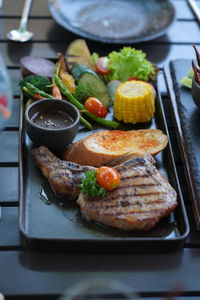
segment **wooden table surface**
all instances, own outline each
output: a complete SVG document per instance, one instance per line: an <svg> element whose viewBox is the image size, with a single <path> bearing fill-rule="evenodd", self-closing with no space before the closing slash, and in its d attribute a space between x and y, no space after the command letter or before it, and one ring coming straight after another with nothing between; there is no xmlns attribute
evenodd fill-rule
<svg viewBox="0 0 200 300"><path fill-rule="evenodd" d="M19 90L18 83L20 78L19 61L23 55L39 55L45 57L55 57L57 52L65 52L68 43L78 37L62 28L50 17L46 0L34 0L30 15L29 28L34 34L34 41L23 44L8 42L6 34L9 30L18 27L21 12L23 5L23 0L5 0L0 11L0 46L11 78L14 103L13 115L6 127L0 134L0 203L2 210L0 225L0 292L7 296L6 299L57 299L63 291L82 279L98 277L105 277L122 281L130 285L146 299L161 299L166 292L174 288L177 284L181 284L183 292L177 299L200 299L200 233L196 230L187 187L183 171L184 163L181 159L177 146L175 129L171 118L165 84L162 75L159 78L159 87L161 91L166 114L168 127L172 142L175 160L181 184L183 196L190 224L191 231L183 249L172 253L148 254L76 254L70 253L54 254L30 251L25 248L21 240L18 225L19 193L18 160L19 103ZM176 10L176 20L165 35L152 41L131 46L144 50L150 60L162 68L167 65L169 61L179 58L194 58L194 53L191 44L200 45L200 34L199 25L185 0L173 0ZM105 54L114 49L118 49L121 45L106 45L92 41L87 41L90 49Z"/></svg>

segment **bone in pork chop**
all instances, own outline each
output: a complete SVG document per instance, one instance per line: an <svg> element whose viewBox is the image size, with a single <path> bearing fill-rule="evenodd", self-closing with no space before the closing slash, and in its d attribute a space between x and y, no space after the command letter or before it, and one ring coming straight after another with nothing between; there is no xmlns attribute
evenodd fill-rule
<svg viewBox="0 0 200 300"><path fill-rule="evenodd" d="M40 168L43 174L48 180L55 194L66 197L67 196L74 197L78 197L80 190L80 185L81 179L84 175L84 173L90 170L94 170L95 168L87 166L81 166L73 162L63 161L58 158L51 152L50 152L48 148L44 146L43 146L34 149L33 148L31 152L33 159L38 167Z"/></svg>
<svg viewBox="0 0 200 300"><path fill-rule="evenodd" d="M80 206L82 214L87 220L93 220L106 225L126 230L148 230L154 227L159 220L167 215L177 207L177 196L175 191L154 165L155 162L151 155L148 154L141 157L134 158L115 167L121 175L121 182L119 187L115 190L110 192L104 197L97 199L91 199L81 192L77 201Z"/></svg>
<svg viewBox="0 0 200 300"><path fill-rule="evenodd" d="M88 219L96 221L106 225L126 230L148 230L154 227L159 220L167 215L177 207L177 197L176 193L169 183L161 174L154 165L155 161L151 155L147 154L143 156L130 159L120 164L115 167L121 175L121 182L119 187L115 190L110 192L104 197L94 199L87 196L80 192L80 185L81 179L87 171L97 169L89 166L81 166L75 163L61 160L54 155L46 147L42 146L32 150L32 156L35 162L49 182L52 188L56 194L66 197L66 196L79 197L77 201L81 209L82 215Z"/></svg>

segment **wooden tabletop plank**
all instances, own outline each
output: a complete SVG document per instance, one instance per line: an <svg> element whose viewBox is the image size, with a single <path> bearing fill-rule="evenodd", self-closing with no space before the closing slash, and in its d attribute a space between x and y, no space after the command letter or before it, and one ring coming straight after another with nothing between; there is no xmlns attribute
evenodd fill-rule
<svg viewBox="0 0 200 300"><path fill-rule="evenodd" d="M33 300L37 299L44 300L58 300L60 299L60 295L54 295L44 294L46 295L41 295L33 296L35 295L28 296L24 295L12 296L9 297L8 295L6 298L6 300ZM169 293L171 296L170 292L164 292L166 293L162 293L162 295L153 296L149 296L149 294L141 293L137 296L139 297L140 296L143 298L141 299L152 300L163 300L163 297L168 296ZM189 299L188 299L187 295L186 297L178 297L177 295L176 299L177 300L199 300L199 296L198 294ZM179 295L185 294L182 291L180 292L177 291L176 294ZM116 299L123 300L122 298L118 298ZM141 298L137 299L139 300ZM104 296L105 298L105 295Z"/></svg>
<svg viewBox="0 0 200 300"><path fill-rule="evenodd" d="M24 3L24 0L15 0L17 1L9 0L4 0L3 3L2 9L0 15L8 16L12 17L16 17L20 18ZM41 16L42 17L50 17L50 15L48 9L48 1L46 0L34 0L32 3L30 14L31 17Z"/></svg>
<svg viewBox="0 0 200 300"><path fill-rule="evenodd" d="M11 252L0 251L0 268L4 275L1 279L1 292L6 295L33 294L35 295L48 293L52 295L60 294L82 280L94 278L108 278L112 280L119 280L129 285L137 292L152 292L156 293L170 291L178 282L189 293L199 292L199 279L200 271L199 267L200 263L200 249L185 249L174 253L143 255L138 254L114 255L77 254L73 255L40 253L11 251Z"/></svg>
<svg viewBox="0 0 200 300"><path fill-rule="evenodd" d="M11 128L16 129L19 127L19 98L13 98L12 113L10 118L6 124L6 128L13 129Z"/></svg>
<svg viewBox="0 0 200 300"><path fill-rule="evenodd" d="M48 39L49 42L61 42L66 41L66 43L70 39L72 34L59 25L52 19L30 19L29 24L29 30L34 33L34 41L44 41ZM178 22L174 22L170 27L166 34L157 39L152 41L151 43L161 42L170 43L199 43L199 33L200 33L198 24L196 22L180 21ZM6 35L8 31L18 26L19 20L11 18L5 18L4 22L2 38L3 40L7 39ZM75 35L71 38L78 38Z"/></svg>
<svg viewBox="0 0 200 300"><path fill-rule="evenodd" d="M19 185L18 178L18 168L16 167L0 167L0 202L18 202L18 183Z"/></svg>
<svg viewBox="0 0 200 300"><path fill-rule="evenodd" d="M188 5L187 1L182 1L176 0L171 2L173 3L176 10L176 19L181 20L179 19L189 20L187 21L195 20L195 17ZM198 6L200 6L200 1L196 1Z"/></svg>
<svg viewBox="0 0 200 300"><path fill-rule="evenodd" d="M20 237L18 227L18 207L1 207L1 211L0 228L0 251L4 248L10 249L13 248L17 249L17 248L21 247L20 242Z"/></svg>
<svg viewBox="0 0 200 300"><path fill-rule="evenodd" d="M12 86L12 94L15 96L19 96L20 92L19 82L21 79L21 75L19 67L18 69L12 69L8 70L8 71L10 78Z"/></svg>
<svg viewBox="0 0 200 300"><path fill-rule="evenodd" d="M44 295L38 295L36 296L32 295L24 296L22 295L6 297L7 300L39 300L37 299L44 300L58 300L60 299L60 295L52 295L46 294ZM166 292L162 294L162 296L157 295L159 296L152 297L144 293L140 293L140 296L144 297L141 299L154 300L163 300L163 297L165 297L165 295L168 295L168 292ZM177 295L176 300L188 300L188 297L178 297ZM199 295L194 295L196 296L191 296L193 297L189 299L192 300L199 300ZM180 294L184 294L183 292L181 293L180 291ZM179 294L179 292L176 293Z"/></svg>
<svg viewBox="0 0 200 300"><path fill-rule="evenodd" d="M181 21L177 22L171 25L165 36L163 36L156 40L165 42L164 41L172 43L197 43L199 42L199 38L198 37L200 32L199 27L199 26L196 22ZM187 35L186 33L187 31ZM192 31L192 35L191 33Z"/></svg>
<svg viewBox="0 0 200 300"><path fill-rule="evenodd" d="M18 163L18 132L16 131L0 131L0 141L4 141L0 143L0 154L1 152L0 159L0 166L2 162L3 163Z"/></svg>

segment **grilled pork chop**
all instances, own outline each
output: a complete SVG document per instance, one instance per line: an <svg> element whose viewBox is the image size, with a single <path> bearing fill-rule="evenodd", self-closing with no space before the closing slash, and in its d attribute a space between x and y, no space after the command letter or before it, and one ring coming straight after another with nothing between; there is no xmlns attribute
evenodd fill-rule
<svg viewBox="0 0 200 300"><path fill-rule="evenodd" d="M126 230L148 230L154 227L159 220L167 215L177 207L177 196L175 191L154 165L155 162L151 155L148 154L141 157L134 158L115 167L121 175L121 182L119 187L115 190L108 193L105 197L97 199L91 199L81 192L77 201L80 206L82 214L87 220L94 220L103 224L114 227Z"/></svg>
<svg viewBox="0 0 200 300"><path fill-rule="evenodd" d="M41 145L41 147L33 149L31 152L33 159L38 167L40 168L43 174L48 180L55 194L62 196L68 196L72 197L77 198L80 192L80 186L81 179L84 175L84 173L90 170L94 170L96 168L84 166L81 166L73 162L63 161L58 158L52 153L51 153L47 147Z"/></svg>
<svg viewBox="0 0 200 300"><path fill-rule="evenodd" d="M156 168L154 165L155 161L151 155L147 154L143 156L129 159L115 166L121 176L121 183L118 189L108 193L105 197L94 199L89 198L80 192L79 184L86 171L97 169L89 166L81 166L75 163L61 160L54 155L46 147L42 146L32 150L32 157L36 164L41 170L43 174L48 180L55 193L62 196L70 196L75 198L79 196L77 202L80 206L82 215L88 219L94 220L103 224L110 226L127 230L148 230L155 226L158 221L163 217L167 216L177 206L176 193L172 187Z"/></svg>

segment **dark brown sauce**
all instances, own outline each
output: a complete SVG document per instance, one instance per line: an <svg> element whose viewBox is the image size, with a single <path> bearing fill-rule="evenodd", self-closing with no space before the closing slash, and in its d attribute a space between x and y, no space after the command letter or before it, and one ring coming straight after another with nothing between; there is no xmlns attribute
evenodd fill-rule
<svg viewBox="0 0 200 300"><path fill-rule="evenodd" d="M38 112L33 115L31 119L36 125L42 128L49 129L60 129L65 128L73 124L74 121L72 117L67 113L60 110L53 109L51 110Z"/></svg>

